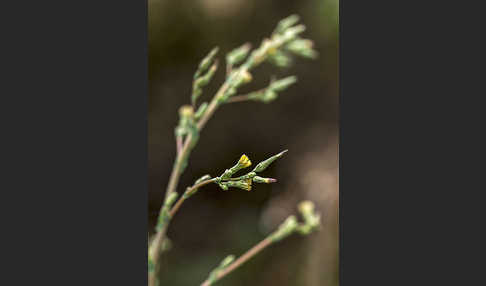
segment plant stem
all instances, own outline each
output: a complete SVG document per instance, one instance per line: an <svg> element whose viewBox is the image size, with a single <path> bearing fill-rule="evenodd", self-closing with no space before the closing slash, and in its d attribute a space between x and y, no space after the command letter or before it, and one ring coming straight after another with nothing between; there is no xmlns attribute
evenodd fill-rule
<svg viewBox="0 0 486 286"><path fill-rule="evenodd" d="M187 162L190 151L194 147L192 142L193 138L192 134L189 134L186 139L182 148L176 157L176 161L172 170L167 188L164 202L162 208L170 194L176 190L182 171L183 162ZM250 57L238 70L239 74L247 72L254 67L260 64L271 49L276 49L278 48L289 40L288 38L280 38L272 41L267 45L259 49L258 55L250 55ZM216 110L220 104L220 99L223 97L230 86L231 81L228 77L224 83L212 99L203 115L200 119L197 124L198 131L200 132ZM157 270L159 256L161 251L161 246L165 236L169 222L165 224L161 230L157 232L151 245L149 250L154 264ZM155 286L156 276L157 271L154 271L149 274L149 286Z"/></svg>
<svg viewBox="0 0 486 286"><path fill-rule="evenodd" d="M247 94L241 95L237 95L233 96L226 101L226 103L230 103L246 101L251 100L250 95L253 94L263 92L268 88L264 88Z"/></svg>
<svg viewBox="0 0 486 286"><path fill-rule="evenodd" d="M245 253L242 255L223 270L217 274L215 279L213 282L214 283L222 278L240 266L245 262L257 254L268 246L272 244L272 241L270 237L268 237L261 241ZM209 279L207 279L200 285L203 286L210 286L212 283Z"/></svg>
<svg viewBox="0 0 486 286"><path fill-rule="evenodd" d="M236 95L238 96L234 96L229 99L228 100L226 103L230 103L246 101L250 100L251 99L247 96L249 95Z"/></svg>
<svg viewBox="0 0 486 286"><path fill-rule="evenodd" d="M202 117L200 119L197 124L198 129L201 130L214 113L219 105L218 101L220 97L222 97L226 91L229 87L228 83L226 81L221 87L213 98L208 106L206 111Z"/></svg>
<svg viewBox="0 0 486 286"><path fill-rule="evenodd" d="M176 139L176 149L177 153L176 153L177 155L181 152L182 148L182 143L183 145L182 138L181 136L177 136Z"/></svg>
<svg viewBox="0 0 486 286"><path fill-rule="evenodd" d="M182 164L184 156L189 156L190 148L192 141L192 134L189 134L186 139L182 148L176 157L176 161L172 170L166 192L165 200L170 194L176 190L182 171ZM219 105L218 103L219 97L223 96L229 86L226 81L221 87L213 98L206 111L199 121L197 127L200 132L204 126L214 113ZM160 257L161 248L169 222L160 230L156 233L149 250L152 258L152 260L157 270L159 255ZM149 273L149 286L156 286L156 271ZM182 203L182 201L176 203L177 209L173 212L175 213Z"/></svg>
<svg viewBox="0 0 486 286"><path fill-rule="evenodd" d="M193 135L189 134L181 150L176 157L176 161L172 170L166 192L166 196L165 199L167 199L170 193L174 192L176 188L181 175L182 166L183 158L189 155L190 148L189 148L192 140L192 136ZM156 268L153 272L149 273L149 286L155 286L156 282L158 262L161 251L162 242L163 242L168 225L167 222L162 229L156 233L154 238L150 246L150 255L154 264ZM164 206L165 200L162 206Z"/></svg>
<svg viewBox="0 0 486 286"><path fill-rule="evenodd" d="M203 186L216 181L216 178L213 178L199 183L191 187L187 188L185 194L187 194ZM170 212L170 216L173 217L178 210L182 204L186 199L183 194L175 204L171 210Z"/></svg>

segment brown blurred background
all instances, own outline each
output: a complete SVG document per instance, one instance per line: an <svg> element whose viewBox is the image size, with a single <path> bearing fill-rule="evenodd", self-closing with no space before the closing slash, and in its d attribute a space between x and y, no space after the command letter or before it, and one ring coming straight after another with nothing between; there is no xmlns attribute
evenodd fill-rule
<svg viewBox="0 0 486 286"><path fill-rule="evenodd" d="M224 79L224 53L248 41L257 47L263 38L269 36L279 20L293 13L299 14L307 29L303 37L314 40L316 49L320 55L317 60L297 59L291 68L280 70L269 64L264 64L253 72L254 81L243 88L242 92L255 90L266 86L271 76L297 75L299 82L280 94L279 99L270 104L251 102L229 104L221 107L203 130L199 141L190 158L189 165L179 184L179 192L206 173L216 176L235 163L242 153L247 154L254 164L284 149L289 149L288 153L265 171L264 176L278 178L278 183L268 185L258 184L249 192L238 190L223 192L215 185L209 185L185 202L170 226L168 234L173 242L172 249L163 256L160 285L199 285L213 268L228 254L240 255L264 237L289 215L296 213L296 204L303 199L310 199L316 202L322 214L322 228L320 232L306 237L295 235L267 249L217 284L222 286L263 285L338 285L338 48L338 0L277 1L235 0L205 0L187 1L149 0L149 225L152 230L164 195L165 189L175 156L174 128L178 121L177 109L190 101L192 77L199 62L213 46L220 46L220 68L209 86L205 88L201 101L210 99Z"/></svg>

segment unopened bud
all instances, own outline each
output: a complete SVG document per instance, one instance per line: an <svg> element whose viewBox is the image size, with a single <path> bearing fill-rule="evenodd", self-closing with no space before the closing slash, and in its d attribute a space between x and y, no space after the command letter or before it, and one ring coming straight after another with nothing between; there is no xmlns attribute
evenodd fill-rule
<svg viewBox="0 0 486 286"><path fill-rule="evenodd" d="M305 31L306 27L303 25L297 25L286 30L283 36L286 41L286 42L294 39L301 33Z"/></svg>
<svg viewBox="0 0 486 286"><path fill-rule="evenodd" d="M201 177L197 180L195 181L195 185L196 185L204 181L211 179L211 176L208 174L205 175Z"/></svg>
<svg viewBox="0 0 486 286"><path fill-rule="evenodd" d="M221 184L228 186L226 187L233 187L242 189L247 191L251 191L252 185L252 180L250 179L245 179L247 180L233 181L228 181Z"/></svg>
<svg viewBox="0 0 486 286"><path fill-rule="evenodd" d="M193 107L189 105L184 105L179 109L179 113L181 117L187 117L185 118L192 117L194 113Z"/></svg>
<svg viewBox="0 0 486 286"><path fill-rule="evenodd" d="M314 204L312 201L302 201L298 206L299 211L303 214L309 214L314 212L315 205Z"/></svg>
<svg viewBox="0 0 486 286"><path fill-rule="evenodd" d="M214 58L217 53L219 49L218 47L214 47L209 53L200 63L199 67L194 76L195 79L199 77L203 72L205 72L212 63Z"/></svg>
<svg viewBox="0 0 486 286"><path fill-rule="evenodd" d="M228 64L231 65L235 65L239 63L246 58L251 48L251 43L247 43L235 49L229 53L227 54L226 59Z"/></svg>
<svg viewBox="0 0 486 286"><path fill-rule="evenodd" d="M300 234L306 235L312 232L320 226L320 216L319 214L315 212L315 207L313 202L309 201L304 201L300 203L299 202L298 208L302 215L305 223L300 226L299 226L298 230Z"/></svg>
<svg viewBox="0 0 486 286"><path fill-rule="evenodd" d="M279 21L275 30L274 33L275 34L281 33L295 24L299 21L299 16L295 14L293 14Z"/></svg>
<svg viewBox="0 0 486 286"><path fill-rule="evenodd" d="M298 38L290 42L285 46L286 50L287 50L297 55L308 58L316 58L318 54L317 53L313 48L313 43L311 40Z"/></svg>
<svg viewBox="0 0 486 286"><path fill-rule="evenodd" d="M257 165L253 171L256 172L260 172L264 170L274 161L279 158L283 156L283 154L287 152L289 150L285 150L275 155L266 160L261 162Z"/></svg>
<svg viewBox="0 0 486 286"><path fill-rule="evenodd" d="M273 64L278 67L282 67L282 68L290 66L292 62L292 59L285 53L279 50L275 50L275 52L271 53L269 53L269 57L268 58L269 62Z"/></svg>
<svg viewBox="0 0 486 286"><path fill-rule="evenodd" d="M227 266L234 261L235 257L234 255L228 255L227 257L222 260L222 262L221 262L219 267L223 268Z"/></svg>
<svg viewBox="0 0 486 286"><path fill-rule="evenodd" d="M208 106L208 103L207 102L203 102L200 106L195 114L195 116L194 116L196 120L197 120L202 117L202 116L205 112Z"/></svg>
<svg viewBox="0 0 486 286"><path fill-rule="evenodd" d="M258 176L254 176L252 180L254 181L252 182L259 183L264 183L268 184L269 183L273 183L277 181L276 179L272 178L263 178Z"/></svg>
<svg viewBox="0 0 486 286"><path fill-rule="evenodd" d="M279 92L284 90L286 89L297 81L297 77L295 76L290 76L271 82L269 89Z"/></svg>

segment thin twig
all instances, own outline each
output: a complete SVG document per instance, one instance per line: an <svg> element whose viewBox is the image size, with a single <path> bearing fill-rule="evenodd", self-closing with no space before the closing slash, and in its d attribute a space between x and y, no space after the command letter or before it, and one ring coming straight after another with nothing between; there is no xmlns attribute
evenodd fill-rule
<svg viewBox="0 0 486 286"><path fill-rule="evenodd" d="M189 133L180 152L176 157L176 161L172 170L166 192L166 200L170 194L176 190L182 171L182 164L184 156L189 156L190 148L193 139L191 134ZM214 113L218 106L218 101L220 97L224 95L229 86L226 82L225 82L213 98L206 111L199 121L197 127L200 132L204 126ZM166 223L162 229L156 233L150 248L153 263L157 266L161 251L161 248L167 229L169 223ZM157 271L149 272L149 286L156 286L156 281ZM178 203L182 205L182 202Z"/></svg>
<svg viewBox="0 0 486 286"><path fill-rule="evenodd" d="M272 241L270 237L268 237L261 241L233 262L223 270L216 275L215 280L211 282L209 279L205 280L201 285L202 286L209 286L213 283L219 280L240 266L245 262L257 254L268 246L272 244L273 241Z"/></svg>
<svg viewBox="0 0 486 286"><path fill-rule="evenodd" d="M250 100L249 96L247 95L236 95L238 96L234 96L228 99L229 100L225 103L230 103L246 101Z"/></svg>
<svg viewBox="0 0 486 286"><path fill-rule="evenodd" d="M213 182L217 179L215 178L213 178L199 183L191 187L187 188L185 194L188 194L197 189L203 186ZM178 210L182 204L186 199L184 195L179 198L179 199L175 204L171 210L170 212L170 216L173 217Z"/></svg>
<svg viewBox="0 0 486 286"><path fill-rule="evenodd" d="M182 143L183 145L182 137L180 136L176 136L176 144L177 156L181 151L183 146Z"/></svg>

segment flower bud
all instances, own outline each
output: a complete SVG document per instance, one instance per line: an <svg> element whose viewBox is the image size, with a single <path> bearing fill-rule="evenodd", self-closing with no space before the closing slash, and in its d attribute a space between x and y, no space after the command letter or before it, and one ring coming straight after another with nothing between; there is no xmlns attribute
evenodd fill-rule
<svg viewBox="0 0 486 286"><path fill-rule="evenodd" d="M256 176L256 173L252 171L253 172L250 172L242 176L235 178L234 179L235 181L240 180L252 179L252 178Z"/></svg>
<svg viewBox="0 0 486 286"><path fill-rule="evenodd" d="M218 47L214 47L209 53L200 63L198 69L195 74L194 77L194 79L198 78L203 72L205 72L212 63L214 58L217 53L219 49Z"/></svg>
<svg viewBox="0 0 486 286"><path fill-rule="evenodd" d="M271 53L269 53L268 61L278 67L284 68L290 66L292 62L291 58L285 53L279 50L275 50L275 52Z"/></svg>
<svg viewBox="0 0 486 286"><path fill-rule="evenodd" d="M277 181L276 179L270 178L263 178L258 176L254 176L252 180L254 181L252 182L259 183L273 183Z"/></svg>
<svg viewBox="0 0 486 286"><path fill-rule="evenodd" d="M299 202L298 208L303 217L305 223L304 224L300 226L298 230L300 234L306 235L310 233L320 226L320 215L315 212L315 207L313 202L309 201L304 201L300 203Z"/></svg>
<svg viewBox="0 0 486 286"><path fill-rule="evenodd" d="M245 179L247 180L233 181L228 181L221 184L228 186L226 187L233 187L242 189L247 191L251 191L252 185L252 180L250 179Z"/></svg>
<svg viewBox="0 0 486 286"><path fill-rule="evenodd" d="M253 171L256 172L260 172L264 170L274 161L279 158L283 156L283 154L287 152L289 150L285 150L275 155L266 160L261 162L257 165Z"/></svg>
<svg viewBox="0 0 486 286"><path fill-rule="evenodd" d="M271 90L279 92L284 90L286 89L293 84L297 82L297 77L295 76L290 76L271 82L271 83L269 87Z"/></svg>
<svg viewBox="0 0 486 286"><path fill-rule="evenodd" d="M201 177L197 180L195 181L195 185L196 185L204 181L211 179L211 176L208 174L205 175Z"/></svg>
<svg viewBox="0 0 486 286"><path fill-rule="evenodd" d="M243 154L240 158L238 162L241 165L245 168L251 166L251 162L247 155Z"/></svg>
<svg viewBox="0 0 486 286"><path fill-rule="evenodd" d="M184 105L179 109L179 113L180 117L186 117L184 118L192 117L194 113L193 107L189 105Z"/></svg>
<svg viewBox="0 0 486 286"><path fill-rule="evenodd" d="M279 34L283 32L295 24L299 21L299 16L295 14L293 14L279 21L276 28L274 32L274 34Z"/></svg>
<svg viewBox="0 0 486 286"><path fill-rule="evenodd" d="M283 36L285 42L287 42L294 39L301 33L305 31L306 27L303 25L297 25L286 30L282 36Z"/></svg>
<svg viewBox="0 0 486 286"><path fill-rule="evenodd" d="M298 206L299 211L304 214L305 213L311 213L313 212L315 207L313 202L311 201L303 201L299 203Z"/></svg>
<svg viewBox="0 0 486 286"><path fill-rule="evenodd" d="M251 43L247 43L235 49L229 53L227 54L226 59L227 63L232 66L237 64L244 60L248 54L251 48Z"/></svg>
<svg viewBox="0 0 486 286"><path fill-rule="evenodd" d="M203 102L199 107L197 111L194 116L196 120L197 120L202 117L202 116L205 112L208 106L208 103L207 102Z"/></svg>
<svg viewBox="0 0 486 286"><path fill-rule="evenodd" d="M236 165L235 165L231 168L226 170L221 177L222 180L225 180L231 178L232 175L240 170L248 167L251 166L251 162L249 158L244 153L240 158Z"/></svg>
<svg viewBox="0 0 486 286"><path fill-rule="evenodd" d="M227 266L234 261L235 257L234 255L228 255L227 257L222 260L222 262L221 262L219 267L223 268Z"/></svg>
<svg viewBox="0 0 486 286"><path fill-rule="evenodd" d="M241 75L243 83L248 83L252 81L252 77L251 73L250 73L246 70L244 70Z"/></svg>

